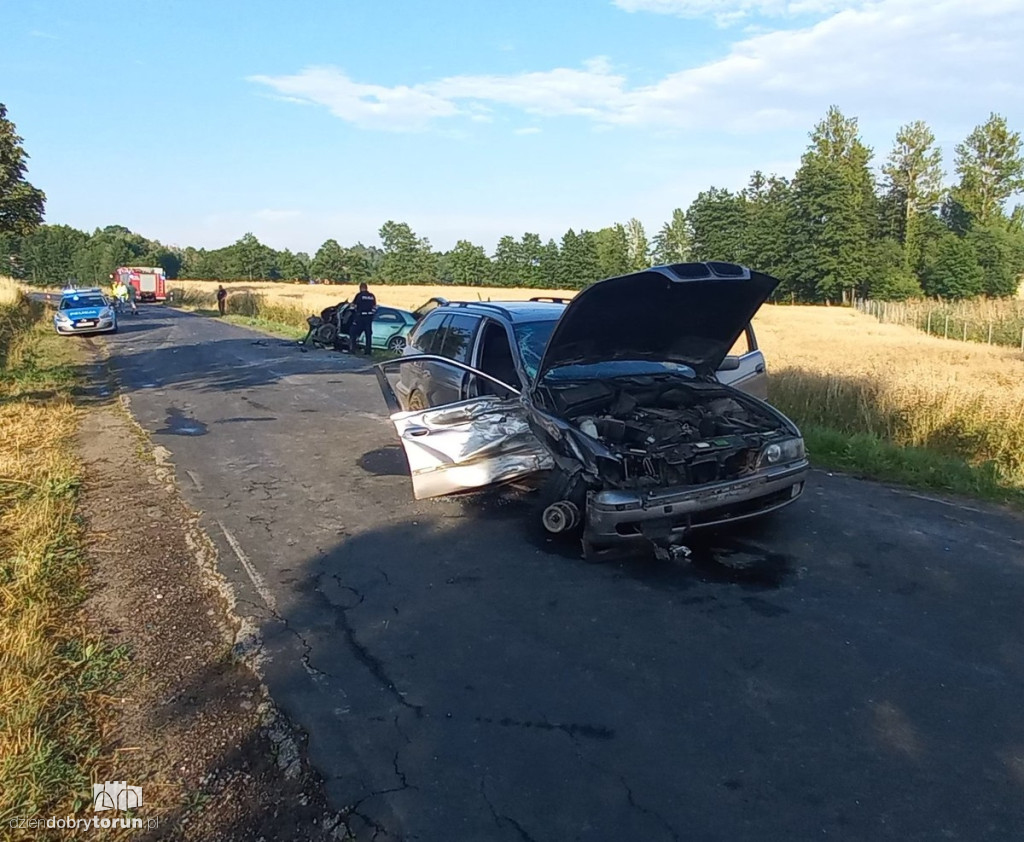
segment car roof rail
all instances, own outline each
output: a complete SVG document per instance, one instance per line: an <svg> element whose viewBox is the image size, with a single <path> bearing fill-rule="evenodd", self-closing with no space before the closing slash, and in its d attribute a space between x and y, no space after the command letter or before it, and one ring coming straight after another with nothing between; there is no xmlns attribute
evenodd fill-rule
<svg viewBox="0 0 1024 842"><path fill-rule="evenodd" d="M562 304L567 304L571 299L563 297L539 296L529 298L529 302L548 302Z"/></svg>
<svg viewBox="0 0 1024 842"><path fill-rule="evenodd" d="M447 305L441 305L448 307L481 307L493 310L498 312L506 316L510 315L507 308L499 304L491 302L475 301L460 301L454 302L450 301ZM442 309L440 307L436 309Z"/></svg>

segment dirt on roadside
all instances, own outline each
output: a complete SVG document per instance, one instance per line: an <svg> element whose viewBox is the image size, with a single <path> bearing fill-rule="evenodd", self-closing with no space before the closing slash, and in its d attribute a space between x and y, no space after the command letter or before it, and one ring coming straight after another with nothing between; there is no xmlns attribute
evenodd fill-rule
<svg viewBox="0 0 1024 842"><path fill-rule="evenodd" d="M166 450L153 448L118 400L87 401L79 439L85 478L80 500L92 569L84 611L88 625L109 644L128 646L127 675L104 705L104 756L96 771L94 781L124 781L143 788L143 805L138 811L148 830L122 831L122 838L153 840L310 840L345 839L344 818L326 808L321 781L304 758L304 739L277 713L258 677L232 654L238 625L231 610L232 596L215 569L215 549L198 526L198 518L178 496Z"/></svg>

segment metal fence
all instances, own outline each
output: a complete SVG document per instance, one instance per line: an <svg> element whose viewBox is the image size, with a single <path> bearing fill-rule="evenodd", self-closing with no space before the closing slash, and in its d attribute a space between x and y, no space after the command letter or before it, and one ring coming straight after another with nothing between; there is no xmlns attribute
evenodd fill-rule
<svg viewBox="0 0 1024 842"><path fill-rule="evenodd" d="M1024 301L1012 299L1000 300L976 300L956 302L946 302L939 300L916 300L900 302L878 301L867 299L856 299L855 308L876 318L879 322L911 326L928 334L952 340L1018 347L1024 352Z"/></svg>

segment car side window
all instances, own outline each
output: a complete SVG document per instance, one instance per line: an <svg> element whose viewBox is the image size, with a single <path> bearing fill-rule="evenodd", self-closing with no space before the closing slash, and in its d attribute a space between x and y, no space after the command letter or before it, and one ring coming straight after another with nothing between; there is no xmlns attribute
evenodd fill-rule
<svg viewBox="0 0 1024 842"><path fill-rule="evenodd" d="M410 338L410 344L421 352L426 354L438 352L445 322L448 317L448 313L434 312L427 316L418 326Z"/></svg>
<svg viewBox="0 0 1024 842"><path fill-rule="evenodd" d="M451 317L441 344L440 354L460 362L467 362L472 346L472 341L480 321L480 317L464 314L456 314Z"/></svg>
<svg viewBox="0 0 1024 842"><path fill-rule="evenodd" d="M485 319L480 341L477 365L479 370L503 382L513 386L520 386L520 380L516 368L506 329L502 324L490 319ZM479 387L482 394L491 394L498 393L498 386L482 379Z"/></svg>
<svg viewBox="0 0 1024 842"><path fill-rule="evenodd" d="M375 321L394 324L401 324L403 321L398 313L393 310L384 308L379 308L374 318Z"/></svg>
<svg viewBox="0 0 1024 842"><path fill-rule="evenodd" d="M754 337L752 328L748 325L735 342L729 352L729 356L742 356L758 349Z"/></svg>

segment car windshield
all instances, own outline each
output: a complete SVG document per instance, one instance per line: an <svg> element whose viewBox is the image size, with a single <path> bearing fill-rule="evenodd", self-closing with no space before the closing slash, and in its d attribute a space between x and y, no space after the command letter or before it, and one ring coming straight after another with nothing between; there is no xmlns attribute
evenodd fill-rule
<svg viewBox="0 0 1024 842"><path fill-rule="evenodd" d="M635 360L614 360L588 364L573 364L556 367L545 374L545 380L563 380L598 379L671 373L695 379L696 373L692 368L683 364L670 362Z"/></svg>
<svg viewBox="0 0 1024 842"><path fill-rule="evenodd" d="M101 296L91 295L93 296L85 296L67 297L62 299L59 306L59 310L64 310L94 307L102 307L107 304Z"/></svg>
<svg viewBox="0 0 1024 842"><path fill-rule="evenodd" d="M513 326L514 331L521 361L531 381L535 378L544 352L557 321L551 318L550 320L520 323Z"/></svg>

